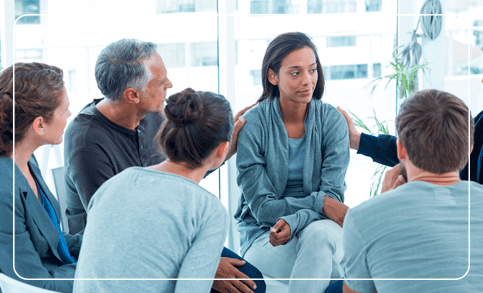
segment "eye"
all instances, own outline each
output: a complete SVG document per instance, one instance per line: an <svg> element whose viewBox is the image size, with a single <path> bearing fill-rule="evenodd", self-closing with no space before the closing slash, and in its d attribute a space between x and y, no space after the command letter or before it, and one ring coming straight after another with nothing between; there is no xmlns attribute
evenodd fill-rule
<svg viewBox="0 0 483 293"><path fill-rule="evenodd" d="M295 71L296 72L291 72L290 75L295 76L299 74L299 72Z"/></svg>
<svg viewBox="0 0 483 293"><path fill-rule="evenodd" d="M311 68L311 72L316 72L317 70L317 68L313 68L312 70Z"/></svg>

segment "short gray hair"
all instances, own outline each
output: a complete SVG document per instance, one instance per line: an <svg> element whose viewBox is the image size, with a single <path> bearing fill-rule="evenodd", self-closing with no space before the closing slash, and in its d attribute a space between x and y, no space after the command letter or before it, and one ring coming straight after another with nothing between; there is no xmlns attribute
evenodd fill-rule
<svg viewBox="0 0 483 293"><path fill-rule="evenodd" d="M122 100L124 91L128 88L133 88L144 91L148 82L152 79L152 75L149 69L145 66L144 61L157 53L156 46L154 43L131 39L121 39L121 40L111 43L105 48L101 52L97 60L95 68L95 76L97 84L102 94L108 99L114 102Z"/></svg>

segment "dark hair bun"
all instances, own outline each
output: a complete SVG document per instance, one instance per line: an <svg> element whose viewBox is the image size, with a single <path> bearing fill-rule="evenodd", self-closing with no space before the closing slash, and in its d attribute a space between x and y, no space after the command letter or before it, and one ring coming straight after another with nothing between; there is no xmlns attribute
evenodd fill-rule
<svg viewBox="0 0 483 293"><path fill-rule="evenodd" d="M165 108L165 113L168 120L172 122L176 125L181 127L187 125L200 121L203 117L203 104L199 93L190 88L188 88L180 92L172 95L167 99L167 104Z"/></svg>

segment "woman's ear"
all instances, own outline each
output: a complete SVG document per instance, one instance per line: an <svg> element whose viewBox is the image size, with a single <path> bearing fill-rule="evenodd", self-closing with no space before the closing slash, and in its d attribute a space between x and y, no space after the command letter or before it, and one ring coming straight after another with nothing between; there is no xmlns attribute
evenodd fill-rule
<svg viewBox="0 0 483 293"><path fill-rule="evenodd" d="M278 85L278 77L272 69L268 69L268 74L267 76L270 83L275 86Z"/></svg>
<svg viewBox="0 0 483 293"><path fill-rule="evenodd" d="M38 134L40 136L44 135L45 127L44 129L45 120L44 118L39 116L40 117L35 118L32 125L34 132Z"/></svg>
<svg viewBox="0 0 483 293"><path fill-rule="evenodd" d="M230 143L227 141L221 143L217 150L217 158L225 158L225 157L228 152Z"/></svg>

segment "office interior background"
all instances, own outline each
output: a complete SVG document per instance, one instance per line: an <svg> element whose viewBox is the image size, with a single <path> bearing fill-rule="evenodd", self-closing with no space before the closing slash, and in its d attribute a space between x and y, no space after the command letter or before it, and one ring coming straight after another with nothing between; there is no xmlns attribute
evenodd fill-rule
<svg viewBox="0 0 483 293"><path fill-rule="evenodd" d="M270 41L279 34L291 31L300 31L309 35L317 47L326 80L326 88L323 101L350 111L363 118L370 127L374 126L374 120L370 119L376 113L378 119L387 123L390 133L395 134L394 122L398 104L395 82L385 87L385 80L371 93L370 83L373 79L392 73L388 67L394 48L408 43L417 24L423 0L170 0L0 0L1 20L0 24L1 66L5 68L16 62L44 62L62 68L70 102L71 120L88 103L102 96L95 82L94 69L98 54L109 43L126 37L155 42L168 70L168 76L174 85L167 96L188 87L223 94L231 103L234 113L255 102L262 93L260 72L263 56ZM430 69L425 75L419 74L419 89L435 88L453 93L464 101L475 115L483 109L483 0L441 0L443 10L441 34L434 41L418 38L423 47L422 63L427 62ZM352 152L347 177L346 204L351 207L369 199L371 178L377 166L372 160ZM231 160L203 180L201 185L218 197L233 215L240 192L237 186L235 159ZM50 169L63 165L63 145L43 147L36 152L44 177L54 191ZM227 246L238 251L238 242L236 233L230 233Z"/></svg>

